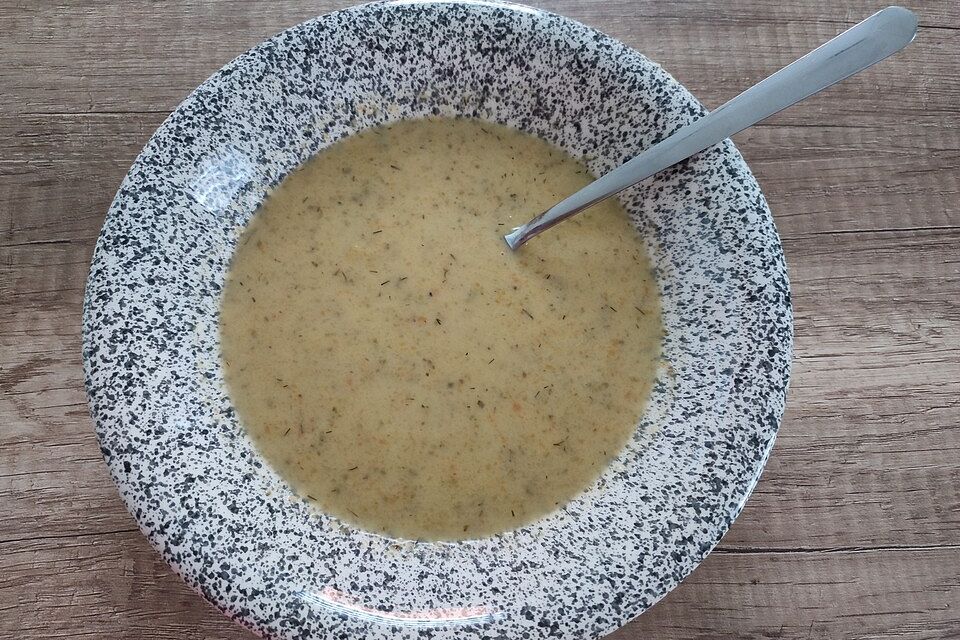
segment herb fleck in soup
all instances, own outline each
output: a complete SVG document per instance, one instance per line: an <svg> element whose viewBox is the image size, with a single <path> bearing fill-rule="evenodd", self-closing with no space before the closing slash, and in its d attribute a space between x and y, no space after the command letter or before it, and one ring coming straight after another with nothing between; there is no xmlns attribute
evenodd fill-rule
<svg viewBox="0 0 960 640"><path fill-rule="evenodd" d="M338 142L295 171L268 197L243 234L229 272L222 300L221 335L227 385L240 419L264 457L295 490L321 510L366 530L412 539L451 540L486 536L524 525L560 507L590 486L632 435L652 386L663 333L657 292L644 246L622 208L612 199L512 253L500 239L504 232L593 180L584 167L562 151L538 139L506 127L470 119L426 119L372 129Z"/></svg>

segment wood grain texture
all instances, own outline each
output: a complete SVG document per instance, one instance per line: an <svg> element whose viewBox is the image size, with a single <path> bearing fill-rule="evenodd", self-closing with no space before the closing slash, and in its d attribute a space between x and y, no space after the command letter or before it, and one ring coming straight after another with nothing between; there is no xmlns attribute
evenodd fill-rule
<svg viewBox="0 0 960 640"><path fill-rule="evenodd" d="M957 549L902 550L759 554L714 552L690 578L656 607L610 637L614 640L638 638L813 638L956 638L960 623L960 611L955 606L960 594L956 571ZM0 588L14 595L0 605L0 633L19 638L85 638L199 640L207 638L249 639L254 637L221 615L174 577L137 531L117 531L83 537L29 540L6 545L0 560ZM43 564L48 570L37 574L36 565Z"/></svg>
<svg viewBox="0 0 960 640"><path fill-rule="evenodd" d="M960 246L960 4L946 0L916 4L922 27L917 41L901 55L736 137L775 213L789 263L796 317L796 356L787 412L772 459L744 513L716 551L686 582L614 638L960 638ZM0 1L0 294L0 587L0 638L251 638L185 587L150 549L123 508L101 460L85 405L79 345L80 307L89 258L107 207L126 169L157 125L193 87L232 57L286 26L350 2L342 1L99 3ZM810 0L787 4L755 0L662 2L551 0L538 5L587 22L648 53L711 107L878 8L864 0L849 0L828 9Z"/></svg>

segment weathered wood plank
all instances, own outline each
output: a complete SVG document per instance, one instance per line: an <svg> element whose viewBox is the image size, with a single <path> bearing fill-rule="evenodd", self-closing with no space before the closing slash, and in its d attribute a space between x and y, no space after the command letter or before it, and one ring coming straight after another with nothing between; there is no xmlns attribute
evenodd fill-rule
<svg viewBox="0 0 960 640"><path fill-rule="evenodd" d="M774 455L753 500L725 543L743 548L829 548L847 546L960 544L960 436L948 426L960 423L960 300L954 294L960 287L956 249L960 231L901 232L813 235L789 241L797 322L796 359L788 411ZM0 434L0 471L0 496L11 510L44 531L56 526L61 532L80 533L116 528L126 517L104 472L86 413L80 368L79 310L90 245L83 243L25 245L6 250L16 267L0 264L0 294L17 305L0 319L0 361L0 421L9 426ZM0 521L0 540L20 536L24 526L18 517ZM70 487L78 498L57 505L57 487Z"/></svg>
<svg viewBox="0 0 960 640"><path fill-rule="evenodd" d="M799 553L714 554L661 603L610 638L711 639L724 637L798 639L875 638L926 639L955 637L960 625L960 611L955 606L960 597L960 548ZM226 619L181 583L136 531L119 531L88 536L29 540L0 545L0 638L144 638L161 639L250 638L254 637Z"/></svg>
<svg viewBox="0 0 960 640"><path fill-rule="evenodd" d="M250 638L255 637L223 616L180 581L149 546L136 529L128 529L82 537L43 537L0 545L0 638L135 638L199 640L209 638Z"/></svg>
<svg viewBox="0 0 960 640"><path fill-rule="evenodd" d="M7 52L7 63L0 71L0 84L15 90L0 97L0 112L25 113L169 111L197 84L227 61L268 36L305 19L351 4L348 0L328 0L322 3L285 1L263 5L235 0L219 3L215 12L202 2L154 3L132 7L119 1L92 4L44 2L0 7L0 23L9 27L0 33L0 50ZM876 10L877 4L861 0L830 9L804 3L790 6L749 2L719 2L641 3L625 0L591 3L576 0L555 0L533 4L577 18L625 41L662 64L712 107ZM956 102L951 100L958 90L956 32L960 19L956 3L940 0L917 5L925 31L911 48L879 69L831 91L814 103L789 112L786 118L807 123L829 105L835 120L858 123L867 109L875 119L884 117L877 104L883 105L892 124L936 114L956 115ZM156 35L144 38L144 24L152 25ZM903 71L922 66L924 74L910 74ZM888 95L902 98L893 110Z"/></svg>
<svg viewBox="0 0 960 640"><path fill-rule="evenodd" d="M714 553L679 588L631 624L610 636L611 640L655 638L712 640L718 638L833 640L846 638L916 640L956 638L960 627L960 615L955 605L960 594L960 548L925 550L894 550L863 552L797 553L747 555Z"/></svg>
<svg viewBox="0 0 960 640"><path fill-rule="evenodd" d="M903 229L939 229L960 227L956 204L960 198L960 117L941 126L890 128L872 123L861 126L810 127L806 126L762 126L738 135L737 142L763 187L784 239L818 233ZM166 114L94 114L79 115L0 117L0 140L7 140L7 148L0 162L0 201L10 214L0 219L0 244L58 239L49 233L53 226L68 237L96 237L107 207L128 167Z"/></svg>

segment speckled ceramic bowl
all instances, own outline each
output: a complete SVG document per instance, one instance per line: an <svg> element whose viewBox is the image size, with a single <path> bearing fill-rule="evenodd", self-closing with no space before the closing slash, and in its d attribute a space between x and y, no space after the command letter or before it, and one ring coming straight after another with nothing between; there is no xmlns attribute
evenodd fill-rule
<svg viewBox="0 0 960 640"><path fill-rule="evenodd" d="M522 128L585 157L596 173L607 171L704 112L699 103L661 68L617 41L575 22L525 7L488 2L397 2L367 5L331 14L289 29L229 63L192 93L160 128L132 166L108 214L92 264L85 301L84 358L90 405L106 461L129 509L152 544L184 579L232 618L271 638L593 638L611 631L648 608L687 575L715 545L742 508L769 454L782 412L791 352L791 310L783 255L770 212L751 173L731 142L719 145L626 193L621 197L653 256L667 331L661 375L632 441L596 483L563 509L513 533L458 543L427 544L385 539L312 512L258 455L230 407L219 359L218 305L226 270L241 231L268 191L312 154L349 134L383 122L432 114L474 116Z"/></svg>

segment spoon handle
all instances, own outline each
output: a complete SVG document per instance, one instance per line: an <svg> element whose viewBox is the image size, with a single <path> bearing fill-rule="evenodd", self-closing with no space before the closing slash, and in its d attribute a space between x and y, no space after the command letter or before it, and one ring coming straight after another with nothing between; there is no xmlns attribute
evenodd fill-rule
<svg viewBox="0 0 960 640"><path fill-rule="evenodd" d="M679 129L672 135L573 194L504 237L511 249L516 249L532 237L566 219L648 177L673 165L794 104L892 55L910 43L916 35L917 19L914 13L902 7L891 6L876 13L799 59L746 90L709 114Z"/></svg>

